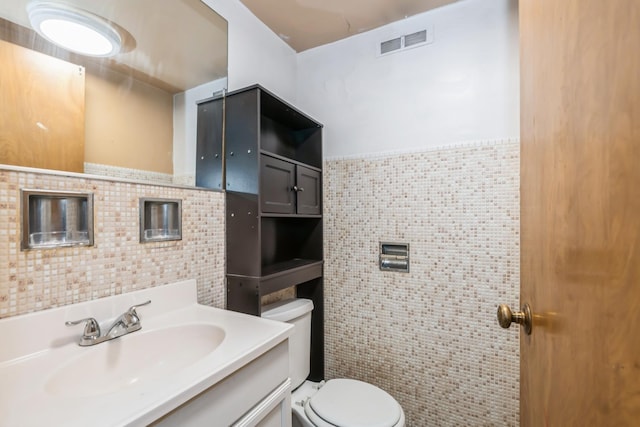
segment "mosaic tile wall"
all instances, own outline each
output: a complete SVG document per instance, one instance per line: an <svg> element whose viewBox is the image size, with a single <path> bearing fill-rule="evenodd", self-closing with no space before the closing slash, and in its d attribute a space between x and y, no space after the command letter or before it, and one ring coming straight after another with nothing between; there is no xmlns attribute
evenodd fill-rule
<svg viewBox="0 0 640 427"><path fill-rule="evenodd" d="M189 278L197 279L199 302L224 308L224 193L130 183L4 170L0 170L0 318L7 317L170 283ZM20 251L20 188L66 191L87 191L94 193L94 246L24 251ZM182 199L183 215L183 232L181 241L139 244L139 197L150 197Z"/></svg>
<svg viewBox="0 0 640 427"><path fill-rule="evenodd" d="M397 398L405 410L408 426L515 426L519 424L519 329L502 330L496 322L496 310L499 302L518 307L519 283L519 145L517 141L496 141L483 143L472 143L439 150L365 158L329 159L324 165L326 370L328 378L345 377L360 379L378 385ZM379 241L410 243L410 273L383 272L378 269Z"/></svg>

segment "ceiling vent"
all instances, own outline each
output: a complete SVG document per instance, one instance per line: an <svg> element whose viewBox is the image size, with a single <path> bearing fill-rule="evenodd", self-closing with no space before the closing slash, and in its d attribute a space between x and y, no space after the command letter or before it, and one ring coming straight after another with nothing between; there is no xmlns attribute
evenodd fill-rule
<svg viewBox="0 0 640 427"><path fill-rule="evenodd" d="M433 28L431 28L418 31L380 42L378 49L378 56L383 56L408 49L426 45L432 43L433 43Z"/></svg>

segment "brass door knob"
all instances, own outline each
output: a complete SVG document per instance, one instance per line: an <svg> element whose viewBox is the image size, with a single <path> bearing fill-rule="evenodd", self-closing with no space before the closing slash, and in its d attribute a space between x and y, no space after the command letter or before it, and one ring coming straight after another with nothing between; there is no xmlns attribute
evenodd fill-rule
<svg viewBox="0 0 640 427"><path fill-rule="evenodd" d="M524 304L521 312L513 312L505 303L498 306L497 314L498 322L501 327L506 329L510 327L511 323L516 323L521 325L527 335L531 335L532 325L532 315L530 307L528 304Z"/></svg>

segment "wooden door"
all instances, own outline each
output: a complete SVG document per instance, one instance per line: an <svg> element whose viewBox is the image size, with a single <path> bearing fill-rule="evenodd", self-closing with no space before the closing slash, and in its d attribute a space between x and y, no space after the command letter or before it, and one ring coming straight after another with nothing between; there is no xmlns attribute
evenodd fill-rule
<svg viewBox="0 0 640 427"><path fill-rule="evenodd" d="M0 40L0 163L21 166L77 172L84 172L85 110L85 75L82 67Z"/></svg>
<svg viewBox="0 0 640 427"><path fill-rule="evenodd" d="M534 314L532 335L521 333L521 425L529 426L640 426L640 0L520 0L521 79L521 303L530 303Z"/></svg>

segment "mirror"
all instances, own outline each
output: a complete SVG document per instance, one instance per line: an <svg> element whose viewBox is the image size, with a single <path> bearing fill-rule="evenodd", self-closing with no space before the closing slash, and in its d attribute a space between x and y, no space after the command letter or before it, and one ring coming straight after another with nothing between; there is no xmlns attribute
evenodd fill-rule
<svg viewBox="0 0 640 427"><path fill-rule="evenodd" d="M112 23L122 37L122 49L116 56L105 58L83 56L53 45L31 28L27 11L30 0L7 0L0 3L0 108L0 164L89 173L163 184L195 185L196 129L197 102L227 89L227 22L200 0L178 0L167 2L148 0L65 0L64 4L98 16Z"/></svg>

